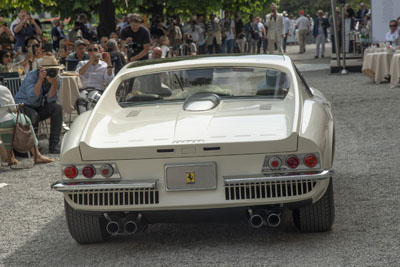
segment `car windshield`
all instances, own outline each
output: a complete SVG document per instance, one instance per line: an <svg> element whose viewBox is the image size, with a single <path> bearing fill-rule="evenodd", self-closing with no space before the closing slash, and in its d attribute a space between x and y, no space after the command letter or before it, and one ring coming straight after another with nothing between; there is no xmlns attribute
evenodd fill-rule
<svg viewBox="0 0 400 267"><path fill-rule="evenodd" d="M122 81L115 96L122 107L151 102L183 101L187 98L195 94L202 93L210 93L215 94L223 98L261 98L284 99L287 94L291 84L289 75L279 70L270 68L230 67L215 67L211 68L205 68L169 71L156 73L135 77Z"/></svg>

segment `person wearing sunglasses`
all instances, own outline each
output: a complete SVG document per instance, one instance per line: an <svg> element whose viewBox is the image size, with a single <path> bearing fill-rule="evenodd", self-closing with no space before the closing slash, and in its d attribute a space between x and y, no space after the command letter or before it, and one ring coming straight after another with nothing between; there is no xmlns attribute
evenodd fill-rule
<svg viewBox="0 0 400 267"><path fill-rule="evenodd" d="M83 87L80 91L80 96L76 102L78 114L84 113L87 109L87 99L89 92L93 91L93 90L97 91L101 94L104 90L106 85L108 85L114 77L113 67L111 61L110 53L108 52L101 53L99 47L97 43L90 43L88 50L89 56L89 60L80 61L76 67L76 71L80 76Z"/></svg>
<svg viewBox="0 0 400 267"><path fill-rule="evenodd" d="M113 67L111 61L110 54L107 52L101 53L99 47L97 43L90 43L88 50L89 56L89 60L80 61L76 68L76 72L80 75L83 88L87 87L99 89L104 90L105 86L114 78Z"/></svg>
<svg viewBox="0 0 400 267"><path fill-rule="evenodd" d="M389 24L390 30L386 33L385 37L384 42L388 42L392 43L397 42L399 36L398 31L398 24L396 20L391 20Z"/></svg>
<svg viewBox="0 0 400 267"><path fill-rule="evenodd" d="M62 107L56 102L60 85L59 70L62 68L54 56L44 55L41 68L30 71L26 76L21 86L14 97L16 103L25 103L23 108L26 114L30 119L35 129L37 129L39 122L50 118L50 126L49 153L56 154L60 154L60 148L59 144L62 124Z"/></svg>

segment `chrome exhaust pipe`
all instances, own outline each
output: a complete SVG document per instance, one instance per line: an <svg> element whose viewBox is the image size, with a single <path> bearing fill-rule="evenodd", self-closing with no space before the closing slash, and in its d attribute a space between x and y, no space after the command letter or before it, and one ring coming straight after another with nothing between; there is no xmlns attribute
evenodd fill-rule
<svg viewBox="0 0 400 267"><path fill-rule="evenodd" d="M254 212L250 209L248 210L249 216L249 223L252 228L259 228L263 226L264 224L264 219L261 215L257 213L252 213Z"/></svg>
<svg viewBox="0 0 400 267"><path fill-rule="evenodd" d="M280 225L281 221L281 217L280 213L271 212L267 217L266 220L267 225L270 227L278 227Z"/></svg>
<svg viewBox="0 0 400 267"><path fill-rule="evenodd" d="M118 233L119 231L119 223L116 221L109 221L106 226L106 230L109 234L114 235Z"/></svg>
<svg viewBox="0 0 400 267"><path fill-rule="evenodd" d="M124 225L124 229L125 233L130 234L134 234L138 230L138 226L136 222L134 221L126 221Z"/></svg>

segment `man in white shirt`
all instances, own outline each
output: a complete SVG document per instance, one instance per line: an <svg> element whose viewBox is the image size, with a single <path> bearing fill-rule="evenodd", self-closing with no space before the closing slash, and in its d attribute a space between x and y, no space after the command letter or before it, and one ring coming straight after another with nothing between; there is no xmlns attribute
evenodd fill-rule
<svg viewBox="0 0 400 267"><path fill-rule="evenodd" d="M221 20L220 21L222 36L222 40L223 38L221 49L221 53L233 53L234 41L236 38L235 23L233 19L231 19L231 15L229 10L225 11L225 18Z"/></svg>
<svg viewBox="0 0 400 267"><path fill-rule="evenodd" d="M93 43L89 45L88 51L90 59L88 60L80 61L77 66L76 71L80 76L83 88L88 87L97 89L104 90L106 84L108 84L114 77L114 75L110 57L108 52L101 53L97 43ZM99 60L102 58L103 56L103 60Z"/></svg>
<svg viewBox="0 0 400 267"><path fill-rule="evenodd" d="M307 35L310 29L310 23L308 19L304 16L304 11L301 10L299 13L299 17L300 16L296 21L295 27L299 30L298 33L299 45L300 47L299 54L301 54L305 52L306 41Z"/></svg>
<svg viewBox="0 0 400 267"><path fill-rule="evenodd" d="M390 26L390 31L387 32L385 36L384 42L390 42L392 43L397 42L399 36L398 31L398 24L396 20L391 20L389 24Z"/></svg>
<svg viewBox="0 0 400 267"><path fill-rule="evenodd" d="M98 89L102 91L105 89L105 85L111 82L114 77L113 68L111 62L110 54L108 52L100 53L99 47L97 43L90 43L88 50L90 59L88 60L80 61L76 67L76 71L80 76L83 87L83 89L80 94L80 98L76 102L78 113L79 114L85 111L86 101L86 97L88 93L89 89Z"/></svg>

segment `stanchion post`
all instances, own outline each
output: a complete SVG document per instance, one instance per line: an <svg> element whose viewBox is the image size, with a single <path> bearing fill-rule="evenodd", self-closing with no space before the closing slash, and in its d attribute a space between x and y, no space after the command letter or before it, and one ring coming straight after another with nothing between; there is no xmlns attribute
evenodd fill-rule
<svg viewBox="0 0 400 267"><path fill-rule="evenodd" d="M345 1L342 1L342 28L341 26L342 34L342 57L343 55L342 64L342 69L341 74L343 75L348 74L348 71L346 69L346 51L345 46L346 42L345 37L346 37L345 30L345 11L344 9L345 5Z"/></svg>

